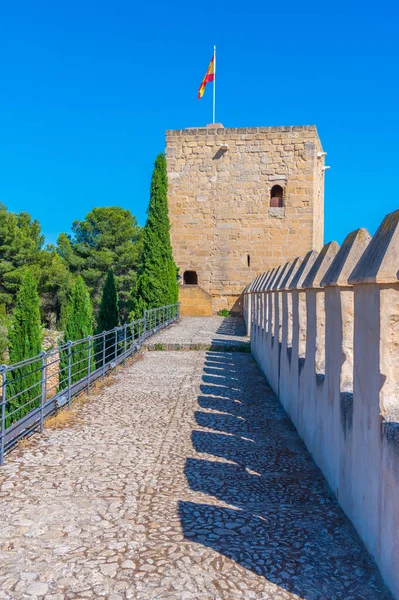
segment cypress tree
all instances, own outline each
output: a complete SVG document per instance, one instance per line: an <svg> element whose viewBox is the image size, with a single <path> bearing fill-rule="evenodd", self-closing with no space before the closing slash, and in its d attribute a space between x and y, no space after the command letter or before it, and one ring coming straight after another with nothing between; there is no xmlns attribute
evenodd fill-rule
<svg viewBox="0 0 399 600"><path fill-rule="evenodd" d="M68 304L66 309L64 339L64 343L83 339L93 334L93 315L89 292L83 279L80 275L76 280L72 288ZM87 375L89 343L83 343L71 348L71 383L74 383ZM60 379L60 389L67 387L68 367L68 349L61 350L60 363L61 370ZM91 370L94 369L95 362L93 357Z"/></svg>
<svg viewBox="0 0 399 600"><path fill-rule="evenodd" d="M164 154L159 154L156 159L152 176L149 207L147 213L148 217L143 232L143 247L140 270L138 275L136 288L133 292L133 305L132 318L138 318L142 316L144 309L153 308L176 303L178 299L177 268L173 258L170 236L170 224L168 212L167 189L168 183L167 178L166 159Z"/></svg>
<svg viewBox="0 0 399 600"><path fill-rule="evenodd" d="M10 363L13 364L39 355L42 349L42 330L40 316L40 301L37 289L36 279L31 271L27 270L23 276L16 300L16 304L9 335L9 349ZM7 388L7 395L9 399L7 406L7 414L17 411L7 419L7 425L18 420L39 405L41 400L41 359L33 363L14 370L9 376L9 384Z"/></svg>
<svg viewBox="0 0 399 600"><path fill-rule="evenodd" d="M118 293L117 293L114 274L111 268L108 272L106 280L103 289L99 312L97 320L97 326L96 333L99 334L105 331L110 331L119 325ZM115 350L115 334L111 333L106 336L106 363L114 356ZM99 366L102 361L102 355L103 343L102 339L99 339L96 348L97 362Z"/></svg>
<svg viewBox="0 0 399 600"><path fill-rule="evenodd" d="M104 331L110 330L119 325L118 293L117 293L114 274L112 268L108 272L106 280L103 289L99 312L97 322L97 333L101 333Z"/></svg>

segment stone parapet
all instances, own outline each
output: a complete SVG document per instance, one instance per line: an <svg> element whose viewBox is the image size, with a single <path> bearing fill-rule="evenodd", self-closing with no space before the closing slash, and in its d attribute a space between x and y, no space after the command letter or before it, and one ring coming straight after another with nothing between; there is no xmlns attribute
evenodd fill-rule
<svg viewBox="0 0 399 600"><path fill-rule="evenodd" d="M340 247L334 242L325 245L319 253L313 251L259 275L245 289L243 296L244 316L251 339L252 352L314 458L327 479L341 506L352 521L368 549L375 559L385 580L395 596L399 598L399 272L399 210L386 216L373 237L363 228L351 232Z"/></svg>

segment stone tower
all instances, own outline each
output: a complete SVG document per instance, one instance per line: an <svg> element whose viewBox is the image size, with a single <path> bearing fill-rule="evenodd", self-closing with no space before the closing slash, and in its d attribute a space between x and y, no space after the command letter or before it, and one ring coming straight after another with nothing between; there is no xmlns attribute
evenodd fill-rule
<svg viewBox="0 0 399 600"><path fill-rule="evenodd" d="M172 247L181 278L180 296L182 315L212 315L224 308L240 313L240 296L244 288L258 274L313 249L320 249L323 243L324 191L324 155L315 126L230 128L217 124L202 128L166 131L166 150L169 185L168 196Z"/></svg>

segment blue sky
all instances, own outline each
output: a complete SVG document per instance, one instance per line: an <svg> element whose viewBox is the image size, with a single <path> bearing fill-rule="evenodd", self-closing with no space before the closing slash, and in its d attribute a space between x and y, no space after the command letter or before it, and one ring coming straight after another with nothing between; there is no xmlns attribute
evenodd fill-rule
<svg viewBox="0 0 399 600"><path fill-rule="evenodd" d="M70 0L63 2L14 0L2 3L0 13L0 199L13 211L28 211L41 222L47 240L54 243L60 231L69 231L73 219L81 219L94 206L121 205L130 209L144 225L153 160L164 147L164 130L204 125L211 120L211 94L209 88L200 102L195 97L216 43L218 50L217 119L227 127L316 124L331 168L326 174L325 239L341 242L348 232L363 225L373 233L385 214L399 207L398 141L399 137L398 98L398 4L393 2L364 3L360 1L327 3L288 0L280 5L257 0L246 3L234 1L138 3L126 0Z"/></svg>

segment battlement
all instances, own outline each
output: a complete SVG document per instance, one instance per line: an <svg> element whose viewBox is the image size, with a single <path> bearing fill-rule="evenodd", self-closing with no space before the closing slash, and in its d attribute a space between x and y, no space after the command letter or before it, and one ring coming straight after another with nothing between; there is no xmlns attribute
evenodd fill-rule
<svg viewBox="0 0 399 600"><path fill-rule="evenodd" d="M261 135L263 140L264 134L270 134L274 137L275 134L282 133L287 134L309 132L315 132L318 138L317 129L315 125L292 126L266 126L258 127L236 128L225 128L222 124L213 124L203 127L193 127L177 130L166 130L166 136L167 140L174 137L189 135L198 135L202 136L209 135L224 135L228 136L237 135Z"/></svg>
<svg viewBox="0 0 399 600"><path fill-rule="evenodd" d="M398 505L399 487L399 355L398 350L399 330L399 210L386 216L372 238L364 228L351 232L340 247L336 242L327 243L320 252L313 251L257 276L244 291L244 316L251 334L251 350L316 462L324 474L343 509L352 521L395 595L399 599Z"/></svg>

